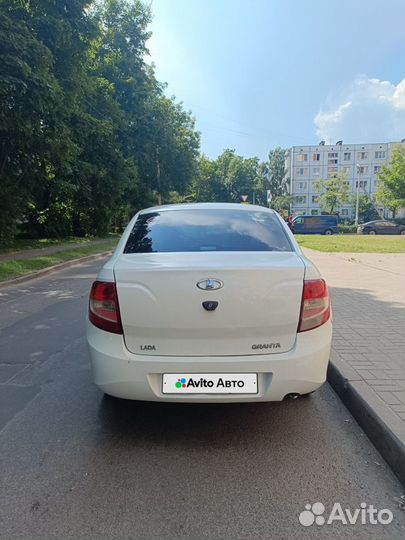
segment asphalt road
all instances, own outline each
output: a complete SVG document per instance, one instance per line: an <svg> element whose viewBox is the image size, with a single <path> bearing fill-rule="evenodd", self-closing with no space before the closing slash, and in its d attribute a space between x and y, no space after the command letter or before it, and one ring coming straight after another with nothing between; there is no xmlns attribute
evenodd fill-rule
<svg viewBox="0 0 405 540"><path fill-rule="evenodd" d="M403 538L405 527L404 513L399 507L402 487L332 390L326 385L310 398L271 404L191 405L158 404L107 399L93 386L83 331L88 291L99 262L78 266L8 289L0 289L0 538L59 539L241 538L246 539L358 539ZM367 524L345 525L340 522L304 527L297 520L306 503L323 502L326 517L335 502L353 510L365 502L379 509L388 508L395 514L392 523L384 526Z"/></svg>

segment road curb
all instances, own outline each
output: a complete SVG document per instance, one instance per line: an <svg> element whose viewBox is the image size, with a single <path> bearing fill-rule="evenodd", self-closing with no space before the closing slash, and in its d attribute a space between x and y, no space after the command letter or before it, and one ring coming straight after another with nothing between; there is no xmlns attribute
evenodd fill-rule
<svg viewBox="0 0 405 540"><path fill-rule="evenodd" d="M360 378L341 358L336 357L329 362L327 379L330 384L374 445L403 485L405 485L405 435L402 422L393 412L370 388L367 383Z"/></svg>
<svg viewBox="0 0 405 540"><path fill-rule="evenodd" d="M37 278L50 274L54 272L74 266L83 263L103 258L111 255L112 251L111 250L91 255L66 261L49 267L14 278L0 282L0 289L4 287L15 285Z"/></svg>

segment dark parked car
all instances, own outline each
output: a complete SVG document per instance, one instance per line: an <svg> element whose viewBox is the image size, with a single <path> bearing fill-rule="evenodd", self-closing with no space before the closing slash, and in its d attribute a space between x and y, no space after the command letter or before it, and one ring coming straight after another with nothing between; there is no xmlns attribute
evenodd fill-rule
<svg viewBox="0 0 405 540"><path fill-rule="evenodd" d="M372 235L379 234L383 235L390 234L396 234L405 235L405 226L394 223L389 221L381 220L375 220L359 225L357 232L359 234L368 234Z"/></svg>
<svg viewBox="0 0 405 540"><path fill-rule="evenodd" d="M337 216L331 215L309 216L311 215L301 215L294 218L292 222L292 231L296 234L321 234L330 235L338 233L338 220Z"/></svg>

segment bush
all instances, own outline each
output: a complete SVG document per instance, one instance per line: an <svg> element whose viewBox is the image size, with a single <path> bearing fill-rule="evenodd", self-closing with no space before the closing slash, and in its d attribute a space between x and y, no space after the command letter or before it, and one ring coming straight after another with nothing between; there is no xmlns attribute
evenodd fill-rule
<svg viewBox="0 0 405 540"><path fill-rule="evenodd" d="M356 233L357 231L357 226L353 224L352 225L344 224L339 224L338 227L339 232L345 234Z"/></svg>

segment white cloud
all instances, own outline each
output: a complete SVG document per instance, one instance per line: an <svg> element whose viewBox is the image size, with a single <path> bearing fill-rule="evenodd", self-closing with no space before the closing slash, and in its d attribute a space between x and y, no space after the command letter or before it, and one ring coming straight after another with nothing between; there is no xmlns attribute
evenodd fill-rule
<svg viewBox="0 0 405 540"><path fill-rule="evenodd" d="M332 143L342 138L347 143L391 141L398 140L404 138L405 124L405 78L397 86L390 82L364 76L360 76L337 94L332 94L321 107L314 120L318 137Z"/></svg>

